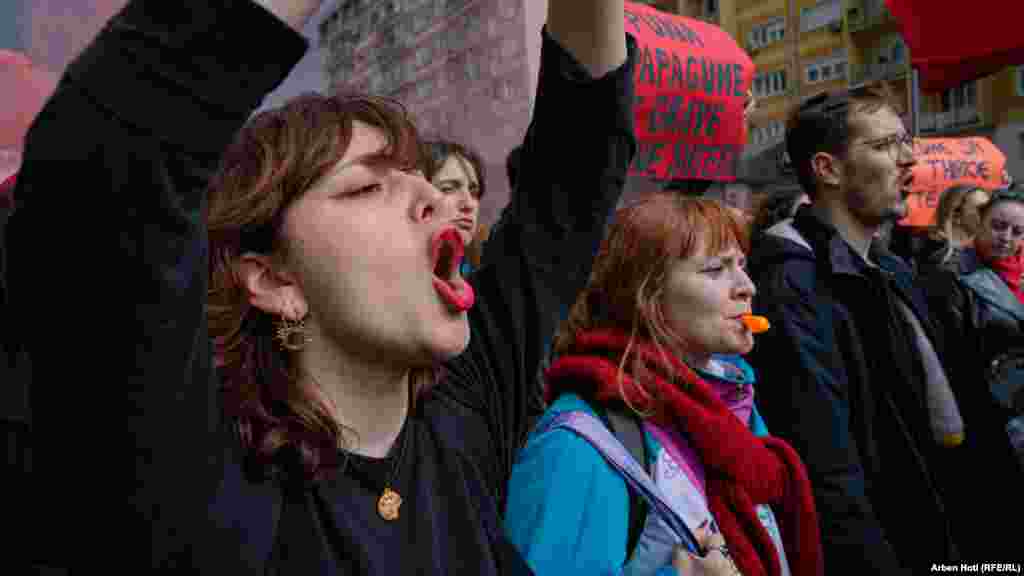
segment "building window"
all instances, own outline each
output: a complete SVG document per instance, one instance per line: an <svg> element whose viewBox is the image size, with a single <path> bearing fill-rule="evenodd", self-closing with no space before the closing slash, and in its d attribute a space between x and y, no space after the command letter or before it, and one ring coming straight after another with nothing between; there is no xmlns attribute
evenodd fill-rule
<svg viewBox="0 0 1024 576"><path fill-rule="evenodd" d="M841 10L843 5L840 0L820 0L812 7L806 7L801 10L801 31L806 32L825 27L834 22L841 20L842 16Z"/></svg>
<svg viewBox="0 0 1024 576"><path fill-rule="evenodd" d="M785 21L781 18L777 18L767 22L754 26L750 32L748 38L749 44L751 49L757 49L773 43L783 41L785 34Z"/></svg>
<svg viewBox="0 0 1024 576"><path fill-rule="evenodd" d="M972 80L954 88L944 91L941 96L942 111L946 112L968 108L975 108L977 100L977 82Z"/></svg>
<svg viewBox="0 0 1024 576"><path fill-rule="evenodd" d="M781 94L786 91L786 74L785 70L779 70L771 72L756 74L754 82L754 93L759 97L766 97Z"/></svg>
<svg viewBox="0 0 1024 576"><path fill-rule="evenodd" d="M812 84L814 83L823 82L840 79L846 77L847 65L846 55L819 60L811 63L805 67L807 82Z"/></svg>
<svg viewBox="0 0 1024 576"><path fill-rule="evenodd" d="M783 122L776 120L762 126L755 127L751 132L751 144L756 145L768 144L776 141L782 137L784 133L784 126Z"/></svg>
<svg viewBox="0 0 1024 576"><path fill-rule="evenodd" d="M718 0L704 0L704 16L709 17L716 17L718 13Z"/></svg>

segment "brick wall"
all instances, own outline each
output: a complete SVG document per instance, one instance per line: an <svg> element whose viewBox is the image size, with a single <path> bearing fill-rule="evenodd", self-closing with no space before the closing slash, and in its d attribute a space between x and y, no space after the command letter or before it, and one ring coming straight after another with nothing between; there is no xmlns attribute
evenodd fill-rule
<svg viewBox="0 0 1024 576"><path fill-rule="evenodd" d="M327 17L320 30L328 83L334 90L360 90L397 97L411 111L425 137L443 137L467 144L479 151L486 164L488 193L481 206L481 221L492 224L509 198L505 161L508 151L522 141L529 119L530 92L524 3L531 0L388 0L373 3L366 0L342 0L336 11Z"/></svg>
<svg viewBox="0 0 1024 576"><path fill-rule="evenodd" d="M25 10L29 16L27 24L28 30L24 32L26 52L33 62L59 73L95 36L103 25L126 4L128 0L32 0Z"/></svg>

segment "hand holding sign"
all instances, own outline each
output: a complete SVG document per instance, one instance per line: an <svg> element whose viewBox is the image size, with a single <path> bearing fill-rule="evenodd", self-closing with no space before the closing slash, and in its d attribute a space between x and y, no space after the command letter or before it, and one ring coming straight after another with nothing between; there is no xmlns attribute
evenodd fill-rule
<svg viewBox="0 0 1024 576"><path fill-rule="evenodd" d="M626 2L625 7L625 30L637 40L639 55L636 71L636 134L640 147L630 173L660 179L695 179L725 181L735 180L737 160L746 140L745 118L756 106L751 90L754 67L749 57L726 32L711 24L662 12L645 5Z"/></svg>

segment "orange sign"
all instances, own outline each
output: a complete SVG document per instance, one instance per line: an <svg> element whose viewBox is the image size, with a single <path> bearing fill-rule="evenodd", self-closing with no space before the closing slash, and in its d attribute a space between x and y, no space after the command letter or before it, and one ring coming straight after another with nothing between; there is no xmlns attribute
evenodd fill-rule
<svg viewBox="0 0 1024 576"><path fill-rule="evenodd" d="M899 223L905 226L930 226L942 192L948 188L957 185L975 186L990 190L1009 185L1009 177L1006 171L1006 156L989 139L981 137L961 138L917 138L914 147L918 162L914 169L913 191L908 200L908 216Z"/></svg>
<svg viewBox="0 0 1024 576"><path fill-rule="evenodd" d="M635 70L635 103L636 137L640 145L630 173L657 179L696 179L733 182L746 137L743 111L747 93L752 85L754 66L749 56L728 33L709 23L662 12L642 4L625 2L625 30L637 41L638 55Z"/></svg>

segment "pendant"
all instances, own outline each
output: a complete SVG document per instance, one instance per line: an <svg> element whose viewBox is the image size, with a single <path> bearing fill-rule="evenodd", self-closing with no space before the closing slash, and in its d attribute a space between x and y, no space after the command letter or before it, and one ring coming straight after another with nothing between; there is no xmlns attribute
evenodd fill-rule
<svg viewBox="0 0 1024 576"><path fill-rule="evenodd" d="M402 503L402 499L400 495L387 486L379 499L377 504L378 512L382 519L389 521L393 521L399 518L399 509Z"/></svg>

